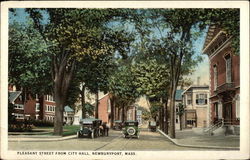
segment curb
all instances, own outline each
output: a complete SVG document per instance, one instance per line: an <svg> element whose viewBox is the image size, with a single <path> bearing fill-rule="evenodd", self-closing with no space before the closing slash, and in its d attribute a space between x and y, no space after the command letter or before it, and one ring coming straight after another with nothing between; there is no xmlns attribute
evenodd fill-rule
<svg viewBox="0 0 250 160"><path fill-rule="evenodd" d="M22 137L21 139L21 137L19 138L15 137L17 138L8 138L8 141L11 142L21 142L19 141L24 142L39 142L54 141L59 141L71 139L78 137L75 135L70 135L72 136L61 137L59 138L47 137L31 138L26 138ZM49 139L44 139L44 138L48 138Z"/></svg>
<svg viewBox="0 0 250 160"><path fill-rule="evenodd" d="M213 146L209 146L195 145L191 145L181 144L177 142L177 140L171 138L162 131L159 129L157 129L157 131L167 138L173 143L178 146L185 147L199 148L203 148L216 149L225 149L238 150L241 148L239 147L229 147Z"/></svg>

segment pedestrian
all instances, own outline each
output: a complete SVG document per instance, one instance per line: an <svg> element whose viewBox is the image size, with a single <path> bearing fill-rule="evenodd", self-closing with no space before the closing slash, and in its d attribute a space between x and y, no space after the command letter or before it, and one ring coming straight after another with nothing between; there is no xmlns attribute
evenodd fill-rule
<svg viewBox="0 0 250 160"><path fill-rule="evenodd" d="M106 131L108 137L109 134L109 124L106 124Z"/></svg>

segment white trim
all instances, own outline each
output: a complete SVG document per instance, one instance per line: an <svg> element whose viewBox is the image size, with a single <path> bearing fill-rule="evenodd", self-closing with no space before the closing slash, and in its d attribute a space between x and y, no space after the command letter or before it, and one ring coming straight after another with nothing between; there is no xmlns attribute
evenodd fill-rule
<svg viewBox="0 0 250 160"><path fill-rule="evenodd" d="M22 104L14 104L14 109L20 110L24 110L24 105ZM17 108L20 107L22 108Z"/></svg>
<svg viewBox="0 0 250 160"><path fill-rule="evenodd" d="M99 101L108 95L110 94L108 93L104 95L97 100ZM96 102L95 101L90 104L93 105L96 103Z"/></svg>
<svg viewBox="0 0 250 160"><path fill-rule="evenodd" d="M213 57L214 59L215 54L216 55L224 49L229 46L230 43L231 45L231 37L229 38L219 47L210 55L209 54L209 58L211 61Z"/></svg>
<svg viewBox="0 0 250 160"><path fill-rule="evenodd" d="M204 54L206 51L215 40L217 40L217 39L223 32L225 35L225 31L221 31L218 33L217 34L207 45L202 51Z"/></svg>

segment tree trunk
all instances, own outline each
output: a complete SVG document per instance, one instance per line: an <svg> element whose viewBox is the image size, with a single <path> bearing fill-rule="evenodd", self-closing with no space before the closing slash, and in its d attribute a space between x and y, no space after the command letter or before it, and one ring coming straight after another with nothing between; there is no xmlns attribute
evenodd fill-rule
<svg viewBox="0 0 250 160"><path fill-rule="evenodd" d="M61 96L60 87L59 88L57 84L55 87L54 95L55 93L55 100L56 104L55 111L54 128L54 135L58 135L62 136L63 134L63 112L64 108L65 100L63 96Z"/></svg>
<svg viewBox="0 0 250 160"><path fill-rule="evenodd" d="M162 122L161 120L162 126L162 130L164 133L165 128L164 121L165 116L164 115L164 107L162 105L161 109L162 119L161 118Z"/></svg>
<svg viewBox="0 0 250 160"><path fill-rule="evenodd" d="M85 87L83 84L82 87L80 94L81 92L81 100L82 114L82 119L86 118L85 105Z"/></svg>
<svg viewBox="0 0 250 160"><path fill-rule="evenodd" d="M95 95L96 100L95 113L95 118L98 119L99 115L98 116L99 110L98 112L99 106L98 108L99 104L99 99L98 90Z"/></svg>
<svg viewBox="0 0 250 160"><path fill-rule="evenodd" d="M114 102L115 104L114 97L111 97L110 100L111 105L110 103L111 107L111 115L110 119L111 123L110 127L113 128L113 124L114 126L113 122L114 124L114 118L115 114L114 116L115 111L113 110L115 109L114 106L115 106Z"/></svg>
<svg viewBox="0 0 250 160"><path fill-rule="evenodd" d="M162 129L162 112L161 114L162 110L163 109L159 108L159 124L161 131Z"/></svg>
<svg viewBox="0 0 250 160"><path fill-rule="evenodd" d="M68 54L70 53L65 53L65 55L57 57L55 56L52 57L53 66L52 75L54 82L54 93L56 105L55 110L54 129L54 135L58 135L62 136L63 134L63 115L65 103L68 95L67 95L69 87L72 78L73 70L74 72L75 61L72 61L71 65L68 64L71 63L67 61L68 59Z"/></svg>
<svg viewBox="0 0 250 160"><path fill-rule="evenodd" d="M123 103L122 108L122 122L125 122L125 105Z"/></svg>
<svg viewBox="0 0 250 160"><path fill-rule="evenodd" d="M120 111L120 107L117 108L117 114L118 112L117 116L117 120L123 120L119 117L121 117L120 113L121 115Z"/></svg>
<svg viewBox="0 0 250 160"><path fill-rule="evenodd" d="M175 94L176 90L175 87L175 83L173 87L171 90L172 90L171 93L172 91L170 98L170 136L171 138L175 138Z"/></svg>
<svg viewBox="0 0 250 160"><path fill-rule="evenodd" d="M165 121L166 119L165 124L165 130L164 130L167 135L168 133L168 98L167 100L164 104L165 110Z"/></svg>
<svg viewBox="0 0 250 160"><path fill-rule="evenodd" d="M179 117L180 129L181 131L182 129L182 115L180 113Z"/></svg>
<svg viewBox="0 0 250 160"><path fill-rule="evenodd" d="M39 113L39 120L43 120L44 118L44 113L43 115L44 111L44 95L42 95L38 97L39 99L40 110Z"/></svg>

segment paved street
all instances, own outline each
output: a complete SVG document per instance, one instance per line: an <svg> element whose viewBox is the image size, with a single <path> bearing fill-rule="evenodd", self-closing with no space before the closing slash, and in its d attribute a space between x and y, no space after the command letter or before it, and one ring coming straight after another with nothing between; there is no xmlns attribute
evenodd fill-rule
<svg viewBox="0 0 250 160"><path fill-rule="evenodd" d="M77 138L60 141L37 142L22 142L24 141L9 142L9 150L139 150L150 150L154 151L161 150L210 150L208 149L201 149L197 148L181 147L177 146L171 142L166 138L157 132L148 132L147 129L142 129L139 139L134 138L126 139L122 137L121 131L115 131L111 130L109 137L99 137L95 139L91 139L85 138L77 139Z"/></svg>

